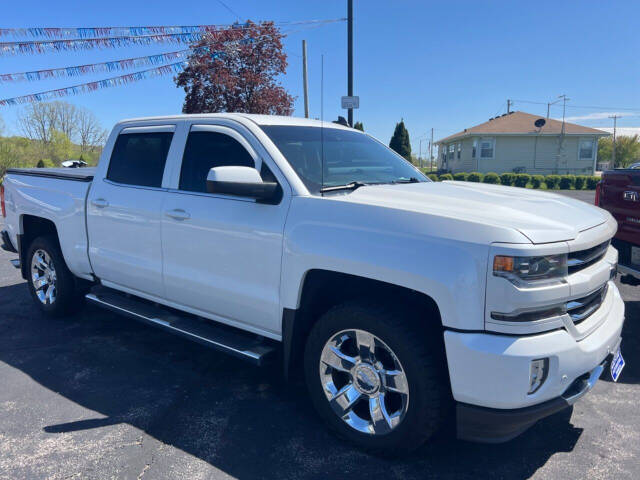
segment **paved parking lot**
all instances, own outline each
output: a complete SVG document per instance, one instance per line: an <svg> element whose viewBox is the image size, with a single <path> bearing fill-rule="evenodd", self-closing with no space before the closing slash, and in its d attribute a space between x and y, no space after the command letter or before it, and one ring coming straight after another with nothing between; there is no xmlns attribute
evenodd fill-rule
<svg viewBox="0 0 640 480"><path fill-rule="evenodd" d="M63 319L46 319L34 308L23 280L7 260L13 256L0 251L0 478L148 478L152 479L173 478L345 478L443 478L640 479L640 287L620 286L628 308L623 343L627 366L618 385L605 379L573 409L544 420L516 440L502 445L479 445L448 439L440 440L403 459L391 461L368 456L333 438L325 431L307 402L303 386L283 383L276 368L257 369L187 341L88 306L81 314ZM593 192L573 192L587 197Z"/></svg>

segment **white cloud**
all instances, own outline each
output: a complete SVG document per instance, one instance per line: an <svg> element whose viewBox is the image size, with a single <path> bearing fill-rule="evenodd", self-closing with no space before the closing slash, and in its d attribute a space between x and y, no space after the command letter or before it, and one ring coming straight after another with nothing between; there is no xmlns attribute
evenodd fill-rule
<svg viewBox="0 0 640 480"><path fill-rule="evenodd" d="M607 119L612 116L625 117L638 116L638 114L626 112L597 112L578 116L571 116L565 117L565 121L570 122L582 121L597 120ZM562 121L562 118L556 118L556 120Z"/></svg>
<svg viewBox="0 0 640 480"><path fill-rule="evenodd" d="M640 135L640 127L616 127L616 136L629 136ZM601 130L605 131L613 135L613 127L595 127Z"/></svg>

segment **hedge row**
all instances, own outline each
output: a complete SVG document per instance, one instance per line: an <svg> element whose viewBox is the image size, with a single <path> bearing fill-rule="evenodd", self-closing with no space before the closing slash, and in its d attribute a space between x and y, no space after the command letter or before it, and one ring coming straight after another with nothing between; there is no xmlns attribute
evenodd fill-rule
<svg viewBox="0 0 640 480"><path fill-rule="evenodd" d="M463 172L452 174L447 173L439 175L425 171L429 178L435 181L451 180L498 184L509 186L525 187L537 189L543 188L550 189L574 189L581 190L583 189L592 190L596 188L596 184L600 181L600 177L594 176L554 175L533 175L522 173L518 174L514 173L504 173L499 175L496 173L490 173L484 174L476 172L464 173Z"/></svg>

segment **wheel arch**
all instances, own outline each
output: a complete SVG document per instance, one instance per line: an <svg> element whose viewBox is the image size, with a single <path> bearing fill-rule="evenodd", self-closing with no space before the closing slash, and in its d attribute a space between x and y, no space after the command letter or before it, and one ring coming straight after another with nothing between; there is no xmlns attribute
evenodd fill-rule
<svg viewBox="0 0 640 480"><path fill-rule="evenodd" d="M283 360L284 372L286 379L295 374L303 354L306 338L319 317L333 306L349 300L366 297L393 303L404 309L422 313L419 317L441 331L442 321L440 310L435 300L427 294L405 287L370 278L330 270L312 269L305 273L300 291L298 309L284 308L282 323Z"/></svg>
<svg viewBox="0 0 640 480"><path fill-rule="evenodd" d="M59 239L57 227L52 220L42 217L25 214L20 217L20 233L18 236L18 249L21 268L21 274L24 279L28 278L28 264L26 257L29 247L35 238L45 235L50 235L54 237L59 245Z"/></svg>

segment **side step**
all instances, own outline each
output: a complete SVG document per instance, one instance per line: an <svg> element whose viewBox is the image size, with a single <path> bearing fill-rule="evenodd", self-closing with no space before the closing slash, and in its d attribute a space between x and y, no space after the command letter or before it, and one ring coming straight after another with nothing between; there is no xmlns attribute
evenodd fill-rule
<svg viewBox="0 0 640 480"><path fill-rule="evenodd" d="M267 360L275 354L275 347L268 339L189 314L180 312L176 313L156 304L103 287L97 287L85 296L88 301L98 306L152 325L245 360L255 365L260 366L265 364Z"/></svg>

